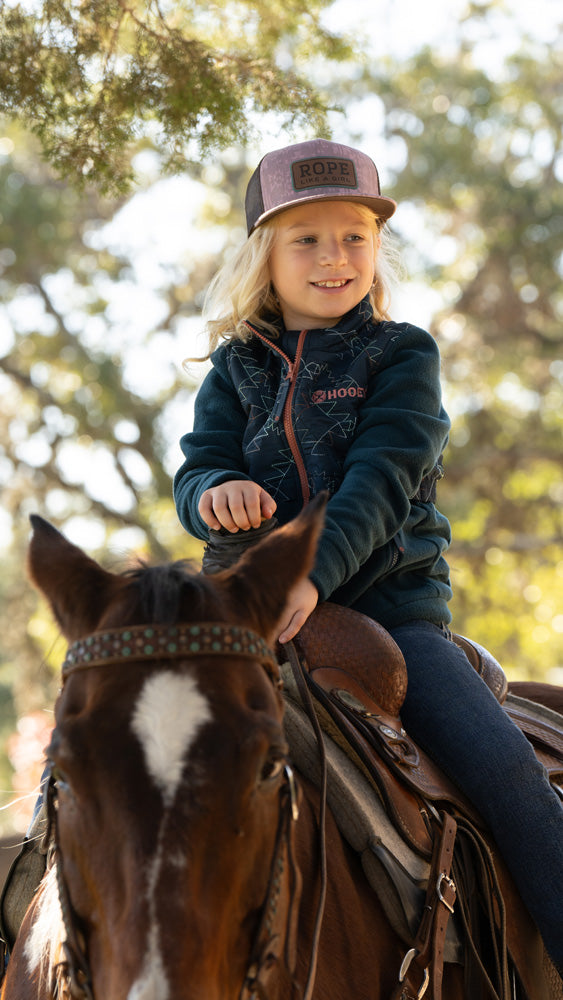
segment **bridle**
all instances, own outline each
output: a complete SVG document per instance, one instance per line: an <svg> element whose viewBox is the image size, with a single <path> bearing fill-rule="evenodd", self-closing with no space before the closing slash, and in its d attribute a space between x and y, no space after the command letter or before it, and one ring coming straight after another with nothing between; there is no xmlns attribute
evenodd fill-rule
<svg viewBox="0 0 563 1000"><path fill-rule="evenodd" d="M142 625L99 631L75 642L69 647L62 669L63 683L71 673L96 667L130 662L181 658L205 655L243 658L260 662L277 689L282 687L279 668L274 652L261 636L249 629L232 624L216 622L197 622L188 624L162 625Z"/></svg>
<svg viewBox="0 0 563 1000"><path fill-rule="evenodd" d="M69 646L62 668L63 683L74 673L100 667L132 663L205 656L235 657L260 663L275 688L279 690L282 686L278 662L273 651L264 639L250 629L218 622L199 622L189 624L137 626L99 631ZM297 917L297 875L292 854L291 826L298 818L296 786L290 766L286 764L280 794L278 825L268 881L268 887L239 1000L267 1000L267 982L280 959L280 941L284 942L284 962L289 969L292 965ZM64 863L58 833L57 775L52 768L46 791L48 823L65 934L63 945L65 960L59 967L59 974L66 980L66 987L73 1000L94 1000L91 972L82 922L72 903L64 872ZM280 903L283 894L286 898L286 914Z"/></svg>

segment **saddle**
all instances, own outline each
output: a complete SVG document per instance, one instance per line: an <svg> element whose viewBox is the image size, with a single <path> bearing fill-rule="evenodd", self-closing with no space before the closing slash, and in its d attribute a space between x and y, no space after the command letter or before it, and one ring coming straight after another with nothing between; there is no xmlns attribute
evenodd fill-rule
<svg viewBox="0 0 563 1000"><path fill-rule="evenodd" d="M344 822L349 832L341 831L355 849L362 840L362 863L394 926L410 947L400 970L395 1000L421 995L429 984L432 1000L440 1000L443 961L461 961L460 940L450 920L459 889L458 907L466 931L470 930L475 885L466 884L459 860L454 861L454 846L467 867L468 855L478 855L476 867L483 872L480 889L488 895L496 948L508 932L508 949L530 1000L545 1000L547 994L538 973L544 950L534 925L521 905L513 905L515 890L482 821L468 800L406 733L399 717L407 687L407 671L401 652L384 628L360 613L327 602L317 607L292 643L283 648L291 663L282 669L287 696L304 706L308 700L322 731L363 777L392 825L395 836L370 833L357 837L357 822L346 815ZM553 779L563 779L563 735L553 719L529 719L522 704L507 709L536 746ZM501 666L486 649L460 635L451 638L466 652L468 659L502 704L507 698L507 681ZM497 963L501 968L498 996L511 996L506 957L499 953ZM292 719L295 707L287 715L292 756L304 721ZM349 811L352 780L348 776L340 781L346 802L341 811ZM512 912L509 924L502 919L505 899ZM476 998L483 994L476 984L469 994ZM450 876L455 864L455 882Z"/></svg>
<svg viewBox="0 0 563 1000"><path fill-rule="evenodd" d="M385 629L373 620L351 609L325 602L317 607L293 642L306 669L323 728L348 753L374 786L401 833L416 851L428 859L432 854L434 838L427 816L420 803L448 804L468 815L477 826L482 822L467 799L406 733L401 723L400 714L407 687L407 671L400 649ZM470 652L472 663L500 700L506 696L507 682L501 667L491 655L458 636L460 644Z"/></svg>
<svg viewBox="0 0 563 1000"><path fill-rule="evenodd" d="M366 769L380 766L364 743L374 746L400 784L432 801L447 802L472 817L478 825L482 822L465 797L405 732L401 723L400 714L407 688L407 670L399 647L383 627L363 614L329 602L318 605L293 641L315 689L315 696L332 720L331 728L352 738L355 755ZM502 667L487 649L463 636L452 633L452 639L465 653L470 663L533 746L537 757L545 767L553 784L563 786L563 729L560 715L542 706L532 705L523 698L508 694L508 682ZM417 829L412 829L413 845L424 854L429 845L421 826L417 823ZM389 806L398 809L394 783L389 786ZM379 779L385 784L386 774ZM363 740L356 740L359 732Z"/></svg>

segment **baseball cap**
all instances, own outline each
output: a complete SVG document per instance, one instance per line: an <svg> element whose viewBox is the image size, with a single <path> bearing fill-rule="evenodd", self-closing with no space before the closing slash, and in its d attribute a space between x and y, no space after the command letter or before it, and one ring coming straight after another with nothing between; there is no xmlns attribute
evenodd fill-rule
<svg viewBox="0 0 563 1000"><path fill-rule="evenodd" d="M315 139L282 148L266 154L252 175L247 188L245 206L248 234L279 212L302 203L340 198L359 202L372 208L379 218L386 220L392 216L397 206L395 200L381 195L378 172L375 164L369 156L352 147L322 139Z"/></svg>

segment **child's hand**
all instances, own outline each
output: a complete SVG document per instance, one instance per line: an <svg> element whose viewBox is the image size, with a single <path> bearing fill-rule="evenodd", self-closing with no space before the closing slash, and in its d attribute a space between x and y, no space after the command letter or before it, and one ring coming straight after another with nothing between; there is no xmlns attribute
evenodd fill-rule
<svg viewBox="0 0 563 1000"><path fill-rule="evenodd" d="M223 527L232 533L242 530L259 527L262 520L271 518L275 511L277 505L271 496L255 482L244 480L233 480L221 484L205 491L200 498L198 509L200 515L209 528L218 529Z"/></svg>
<svg viewBox="0 0 563 1000"><path fill-rule="evenodd" d="M280 643L288 642L297 634L318 603L318 591L310 579L306 578L298 583L290 592L279 626L281 630L278 638Z"/></svg>

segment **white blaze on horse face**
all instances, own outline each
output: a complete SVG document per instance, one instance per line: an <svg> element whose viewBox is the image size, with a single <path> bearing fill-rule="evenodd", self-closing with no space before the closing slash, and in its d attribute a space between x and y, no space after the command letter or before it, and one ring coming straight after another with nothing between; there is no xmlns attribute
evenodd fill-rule
<svg viewBox="0 0 563 1000"><path fill-rule="evenodd" d="M142 747L148 772L162 794L165 807L172 806L189 754L202 727L213 718L209 704L192 677L179 675L171 671L163 671L148 678L141 690L132 714L131 726ZM138 979L131 986L127 1000L170 1000L170 990L160 950L161 932L156 914L156 891L163 861L162 835L165 828L164 816L160 828L156 852L148 869L147 900L149 927L145 951L145 960Z"/></svg>
<svg viewBox="0 0 563 1000"><path fill-rule="evenodd" d="M201 694L193 677L179 675L169 670L151 676L144 684L134 709L131 726L142 746L149 774L161 791L166 806L172 805L188 755L203 725L212 719L212 715L208 700Z"/></svg>
<svg viewBox="0 0 563 1000"><path fill-rule="evenodd" d="M149 934L149 938L143 968L140 976L131 988L127 996L127 1000L169 1000L170 994L169 987L158 948L157 935L156 929L153 928Z"/></svg>

